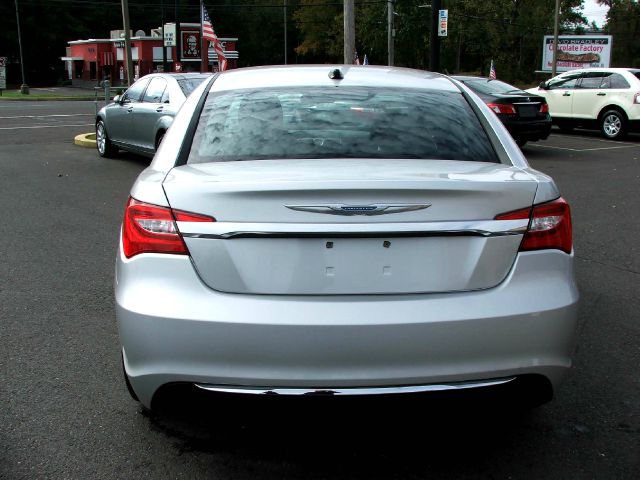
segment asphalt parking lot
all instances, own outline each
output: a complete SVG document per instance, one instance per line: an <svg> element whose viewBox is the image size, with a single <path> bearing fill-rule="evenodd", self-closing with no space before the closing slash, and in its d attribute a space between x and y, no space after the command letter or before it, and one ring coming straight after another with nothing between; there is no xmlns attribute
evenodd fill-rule
<svg viewBox="0 0 640 480"><path fill-rule="evenodd" d="M605 141L595 132L578 131L568 136L555 131L547 141L528 144L522 149L533 167L551 175L572 207L577 276L581 294L578 342L572 371L553 402L525 414L458 399L447 399L345 404L314 402L276 403L199 399L185 409L185 398L172 398L161 415L147 413L129 398L121 378L119 348L113 308L113 267L120 220L129 188L149 160L124 153L114 160L100 159L94 150L73 146L73 136L92 130L93 102L0 102L0 200L3 206L0 281L0 479L59 478L306 478L319 479L391 478L636 479L640 472L640 236L640 135L618 142Z"/></svg>

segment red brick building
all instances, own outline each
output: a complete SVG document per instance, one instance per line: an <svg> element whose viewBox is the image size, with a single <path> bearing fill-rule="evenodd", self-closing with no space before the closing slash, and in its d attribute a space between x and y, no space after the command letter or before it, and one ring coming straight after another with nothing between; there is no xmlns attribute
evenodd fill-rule
<svg viewBox="0 0 640 480"><path fill-rule="evenodd" d="M122 30L111 31L111 39L93 39L69 41L66 56L60 58L65 62L66 75L74 86L95 87L106 77L110 77L112 85L126 84L126 63L124 53L124 42ZM173 72L184 71L202 71L200 31L200 23L181 23L175 34L174 42L175 46L166 47L166 59L167 71ZM154 29L149 37L142 31L138 31L131 37L132 57L135 78L154 72L164 71L161 29ZM238 38L220 38L228 63L228 68L237 68L238 53L236 47ZM210 45L208 53L208 71L218 70L218 59L214 50Z"/></svg>

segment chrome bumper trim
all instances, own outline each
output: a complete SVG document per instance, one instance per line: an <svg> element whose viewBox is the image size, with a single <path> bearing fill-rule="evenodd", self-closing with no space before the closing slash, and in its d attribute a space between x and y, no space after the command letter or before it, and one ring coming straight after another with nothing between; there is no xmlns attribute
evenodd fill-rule
<svg viewBox="0 0 640 480"><path fill-rule="evenodd" d="M455 230L432 232L365 232L359 233L330 231L324 232L262 232L254 231L230 232L222 234L204 234L182 233L183 237L192 238L217 239L222 240L242 238L356 238L410 238L433 237L452 237L456 236L473 237L493 237L513 235L522 235L527 229L523 228L504 232L490 232L475 230L465 230L461 231Z"/></svg>
<svg viewBox="0 0 640 480"><path fill-rule="evenodd" d="M251 387L204 384L195 383L195 387L205 390L220 393L267 395L283 395L290 396L309 395L328 396L385 395L460 390L496 386L514 381L516 377L467 382L457 382L441 384L419 385L413 386L379 387L315 388L285 388Z"/></svg>

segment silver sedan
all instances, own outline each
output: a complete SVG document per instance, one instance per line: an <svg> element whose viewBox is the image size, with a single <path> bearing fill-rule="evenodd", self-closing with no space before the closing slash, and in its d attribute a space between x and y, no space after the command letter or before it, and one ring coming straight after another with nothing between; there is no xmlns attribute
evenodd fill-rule
<svg viewBox="0 0 640 480"><path fill-rule="evenodd" d="M148 408L160 387L180 381L208 391L253 394L361 395L487 388L530 380L537 396L546 400L570 367L576 324L578 294L573 271L574 259L570 210L551 178L531 168L505 128L485 103L461 83L439 74L401 68L341 66L302 66L237 69L211 77L186 101L150 166L136 179L125 212L116 264L115 297L125 377L132 395Z"/></svg>
<svg viewBox="0 0 640 480"><path fill-rule="evenodd" d="M114 98L114 102L102 108L96 116L96 142L99 155L103 157L111 157L120 149L144 155L153 156L178 111L190 93L207 78L207 74L184 73L186 74L152 74L142 77L121 95Z"/></svg>

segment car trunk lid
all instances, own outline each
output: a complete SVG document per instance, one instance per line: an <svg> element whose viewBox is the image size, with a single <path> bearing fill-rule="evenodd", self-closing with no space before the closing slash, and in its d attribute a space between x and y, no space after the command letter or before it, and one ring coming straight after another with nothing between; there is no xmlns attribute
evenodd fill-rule
<svg viewBox="0 0 640 480"><path fill-rule="evenodd" d="M427 293L473 290L493 287L502 281L513 264L527 221L494 221L496 214L532 205L537 183L531 176L517 168L498 164L459 161L338 159L334 160L270 160L212 163L177 167L165 178L164 187L171 208L212 216L217 222L177 222L195 267L203 281L210 287L220 291L238 293L312 295Z"/></svg>

